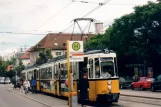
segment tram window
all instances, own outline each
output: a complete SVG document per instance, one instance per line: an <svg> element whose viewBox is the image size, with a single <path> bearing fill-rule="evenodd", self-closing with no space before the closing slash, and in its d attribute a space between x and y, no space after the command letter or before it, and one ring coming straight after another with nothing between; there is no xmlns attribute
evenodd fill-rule
<svg viewBox="0 0 161 107"><path fill-rule="evenodd" d="M42 69L40 69L40 79L42 79Z"/></svg>
<svg viewBox="0 0 161 107"><path fill-rule="evenodd" d="M56 79L59 79L59 72L58 74L59 70L59 65L57 63L56 68L55 75Z"/></svg>
<svg viewBox="0 0 161 107"><path fill-rule="evenodd" d="M115 66L115 71L117 77L118 75L118 71L117 60L115 56L114 60Z"/></svg>
<svg viewBox="0 0 161 107"><path fill-rule="evenodd" d="M95 58L95 78L100 78L100 70L99 59L97 58Z"/></svg>
<svg viewBox="0 0 161 107"><path fill-rule="evenodd" d="M73 75L73 79L76 79L76 73L78 69L77 62L73 62L72 66L73 70L72 68Z"/></svg>
<svg viewBox="0 0 161 107"><path fill-rule="evenodd" d="M51 79L51 75L50 68L45 68L41 69L41 79Z"/></svg>
<svg viewBox="0 0 161 107"><path fill-rule="evenodd" d="M54 77L56 80L57 76L57 66L55 64L54 69Z"/></svg>
<svg viewBox="0 0 161 107"><path fill-rule="evenodd" d="M101 77L104 78L109 78L114 76L114 65L113 61L104 61L106 62L101 62Z"/></svg>
<svg viewBox="0 0 161 107"><path fill-rule="evenodd" d="M52 70L50 66L49 68L47 68L46 78L44 79L52 79Z"/></svg>
<svg viewBox="0 0 161 107"><path fill-rule="evenodd" d="M45 70L41 69L41 79L43 79L43 71Z"/></svg>
<svg viewBox="0 0 161 107"><path fill-rule="evenodd" d="M22 73L22 78L25 78L25 73Z"/></svg>
<svg viewBox="0 0 161 107"><path fill-rule="evenodd" d="M39 79L39 70L37 70L36 73L36 79Z"/></svg>
<svg viewBox="0 0 161 107"><path fill-rule="evenodd" d="M46 79L47 77L46 73L47 75L47 68L45 68L43 74L43 79Z"/></svg>
<svg viewBox="0 0 161 107"><path fill-rule="evenodd" d="M28 75L27 79L30 80L31 80L32 75L32 71L31 70L28 74Z"/></svg>
<svg viewBox="0 0 161 107"><path fill-rule="evenodd" d="M41 69L41 79L45 79L44 78L45 74L44 76L45 72L45 69L43 69L45 68Z"/></svg>
<svg viewBox="0 0 161 107"><path fill-rule="evenodd" d="M60 75L61 79L67 79L67 65L66 64L62 64L61 66L61 70Z"/></svg>
<svg viewBox="0 0 161 107"><path fill-rule="evenodd" d="M93 78L93 59L89 59L89 63L90 67L89 68L89 78Z"/></svg>
<svg viewBox="0 0 161 107"><path fill-rule="evenodd" d="M68 75L67 77L68 73L67 64L64 64L64 71L65 79L69 78L68 77Z"/></svg>

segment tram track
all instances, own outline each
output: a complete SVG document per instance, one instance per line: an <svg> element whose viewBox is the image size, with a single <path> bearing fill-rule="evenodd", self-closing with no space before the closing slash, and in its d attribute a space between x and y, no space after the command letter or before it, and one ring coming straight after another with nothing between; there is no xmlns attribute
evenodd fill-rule
<svg viewBox="0 0 161 107"><path fill-rule="evenodd" d="M148 99L148 97L144 97L132 96L128 96L124 95L126 96L122 95L121 95L119 100L122 101L126 101L136 103L148 104L149 105L161 106L161 102L160 101L161 99L153 99L149 97Z"/></svg>

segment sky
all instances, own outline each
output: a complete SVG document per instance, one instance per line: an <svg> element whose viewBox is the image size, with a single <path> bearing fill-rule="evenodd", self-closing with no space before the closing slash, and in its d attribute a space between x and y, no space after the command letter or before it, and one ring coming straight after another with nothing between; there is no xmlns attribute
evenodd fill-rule
<svg viewBox="0 0 161 107"><path fill-rule="evenodd" d="M103 2L106 0L0 0L0 55L4 56L13 54L14 52L18 51L19 48L23 48L26 45L28 48L35 45L36 44L48 33L56 33L61 32L66 28L67 28L72 24L74 23L72 19L84 17L83 16L94 8L98 6L98 4ZM109 0L109 2L86 17L87 18L93 18L98 22L103 22L104 26L108 26L103 29L105 30L114 20L115 19L120 17L123 15L133 12L133 7L146 4L149 0L114 0ZM73 26L67 30L63 33L72 33ZM84 23L80 23L82 28L84 28L87 23L83 22ZM75 28L75 32L73 33L80 33L77 26ZM91 26L91 32L95 32L94 30L94 26ZM78 1L85 1L90 3L83 3ZM157 0L150 0L155 2ZM25 33L31 33L29 34L23 34ZM19 34L14 34L17 33Z"/></svg>

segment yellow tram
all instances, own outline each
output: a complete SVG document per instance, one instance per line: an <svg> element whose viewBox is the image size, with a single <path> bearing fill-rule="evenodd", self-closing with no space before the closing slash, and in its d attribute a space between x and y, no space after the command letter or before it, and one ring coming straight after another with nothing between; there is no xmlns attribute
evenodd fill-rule
<svg viewBox="0 0 161 107"><path fill-rule="evenodd" d="M94 50L85 52L84 57L84 61L82 62L70 62L72 72L73 76L72 75L73 81L73 87L72 87L74 92L77 92L78 98L78 102L80 98L79 91L79 81L83 74L83 68L88 68L88 77L89 85L88 98L87 100L91 102L101 101L108 102L118 102L119 98L120 91L119 90L119 81L117 64L117 60L116 53L110 50L104 49L106 50ZM61 56L61 57L54 58L54 59L47 63L38 66L27 68L26 69L22 71L22 73L26 78L30 80L32 76L33 77L36 78L37 82L37 91L53 94L57 96L63 96L68 97L68 88L65 84L65 80L67 79L67 61L65 56Z"/></svg>

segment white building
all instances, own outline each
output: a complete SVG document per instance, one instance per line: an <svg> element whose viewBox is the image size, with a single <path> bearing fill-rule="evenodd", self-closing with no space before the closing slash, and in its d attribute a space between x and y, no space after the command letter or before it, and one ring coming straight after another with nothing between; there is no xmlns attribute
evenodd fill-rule
<svg viewBox="0 0 161 107"><path fill-rule="evenodd" d="M62 56L60 55L65 55L66 53L66 42L67 40L71 40L71 36L73 41L74 39L75 41L80 40L82 39L85 43L86 41L86 39L91 38L89 37L93 36L92 34L88 35L88 38L86 38L84 35L83 38L81 34L73 34L73 37L72 34L66 34L68 33L63 34L63 33L61 34L51 33L49 34L48 34L38 43L34 46L29 49L30 55L30 61L31 61L30 63L31 65L36 63L36 60L39 56L39 51L42 49L50 49L52 50L51 53L53 57Z"/></svg>

